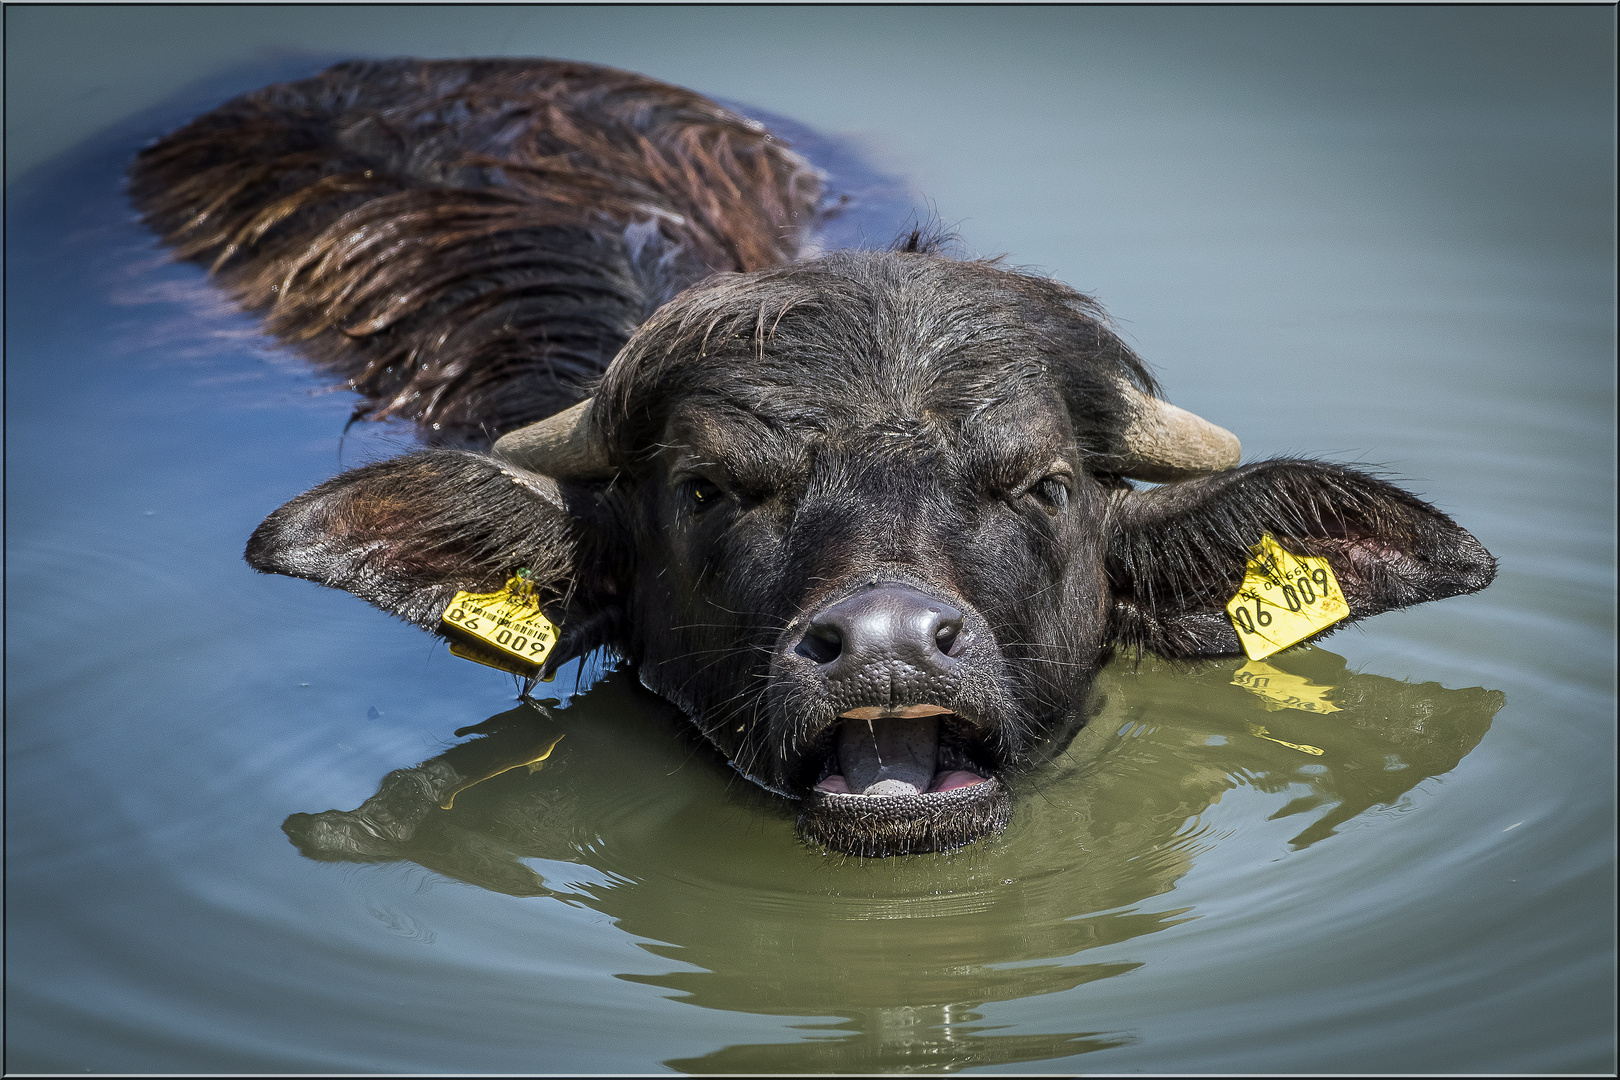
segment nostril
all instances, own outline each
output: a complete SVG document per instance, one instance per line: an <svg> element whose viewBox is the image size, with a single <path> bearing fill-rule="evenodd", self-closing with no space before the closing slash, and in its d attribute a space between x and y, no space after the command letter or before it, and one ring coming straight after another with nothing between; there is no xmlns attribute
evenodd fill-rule
<svg viewBox="0 0 1620 1080"><path fill-rule="evenodd" d="M962 630L962 622L960 618L946 620L935 630L934 639L938 649L942 654L950 655L953 647L956 643Z"/></svg>
<svg viewBox="0 0 1620 1080"><path fill-rule="evenodd" d="M814 662L825 678L844 681L867 678L880 668L891 672L909 670L932 677L953 672L958 656L973 638L964 628L964 613L940 599L895 582L858 591L811 616L799 639L792 645L793 652Z"/></svg>
<svg viewBox="0 0 1620 1080"><path fill-rule="evenodd" d="M795 652L821 665L830 664L840 656L843 650L843 638L839 631L834 627L819 623L811 625L795 648Z"/></svg>

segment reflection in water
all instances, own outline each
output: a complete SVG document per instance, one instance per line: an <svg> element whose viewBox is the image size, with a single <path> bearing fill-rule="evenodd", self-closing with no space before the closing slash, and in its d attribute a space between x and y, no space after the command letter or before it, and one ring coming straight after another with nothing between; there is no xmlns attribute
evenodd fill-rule
<svg viewBox="0 0 1620 1080"><path fill-rule="evenodd" d="M1114 663L1100 679L1092 720L1061 755L1018 784L1018 809L1007 833L951 854L867 861L808 850L793 839L792 807L737 781L688 736L681 720L618 672L562 708L528 703L456 734L474 736L415 768L392 771L360 809L290 816L283 827L306 857L336 861L409 861L467 883L513 895L556 897L606 913L649 952L679 964L666 974L619 977L668 989L703 1008L837 1021L802 1024L802 1042L736 1047L665 1064L690 1072L945 1069L1046 1060L1129 1042L1122 1032L995 1035L984 1005L1061 991L1137 968L1136 962L1076 963L1085 951L1150 934L1193 917L1187 907L1144 908L1143 901L1170 892L1199 856L1220 842L1202 815L1240 784L1285 800L1270 818L1303 817L1293 849L1317 843L1369 807L1394 805L1422 780L1448 772L1479 742L1504 700L1500 692L1406 683L1347 671L1342 657L1308 648L1258 665L1232 660L1190 668L1157 660ZM561 885L568 863L593 869L589 882Z"/></svg>
<svg viewBox="0 0 1620 1080"><path fill-rule="evenodd" d="M665 1061L670 1068L689 1073L865 1073L929 1071L948 1072L973 1067L1049 1060L1123 1045L1129 1038L1100 1035L986 1035L1003 1024L978 1024L983 1014L957 1005L876 1008L842 1024L798 1025L808 1033L804 1042L768 1045L736 1045L701 1057ZM1097 979L1137 965L1098 965Z"/></svg>
<svg viewBox="0 0 1620 1080"><path fill-rule="evenodd" d="M1268 709L1295 709L1306 712L1327 713L1340 711L1339 707L1331 702L1330 693L1333 688L1320 686L1306 679L1280 671L1264 661L1249 661L1234 673L1232 683L1246 688L1265 701Z"/></svg>

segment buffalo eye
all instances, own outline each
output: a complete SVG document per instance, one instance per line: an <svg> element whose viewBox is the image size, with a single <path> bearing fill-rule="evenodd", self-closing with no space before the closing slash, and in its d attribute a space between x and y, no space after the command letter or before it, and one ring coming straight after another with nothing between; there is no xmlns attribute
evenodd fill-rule
<svg viewBox="0 0 1620 1080"><path fill-rule="evenodd" d="M1052 513L1066 509L1069 503L1070 493L1068 478L1057 473L1043 478L1028 489L1028 494Z"/></svg>
<svg viewBox="0 0 1620 1080"><path fill-rule="evenodd" d="M695 478L687 482L687 495L690 508L695 513L701 513L719 504L724 498L724 492L718 485L700 478Z"/></svg>

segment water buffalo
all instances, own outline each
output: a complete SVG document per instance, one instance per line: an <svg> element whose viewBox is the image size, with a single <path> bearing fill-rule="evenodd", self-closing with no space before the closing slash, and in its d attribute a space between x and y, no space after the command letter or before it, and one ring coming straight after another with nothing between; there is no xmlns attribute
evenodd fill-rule
<svg viewBox="0 0 1620 1080"><path fill-rule="evenodd" d="M559 61L356 62L233 100L145 150L131 169L131 193L149 222L183 257L205 261L241 303L361 393L356 417L415 419L433 448L345 472L274 511L248 541L250 565L344 589L434 633L457 592L494 592L520 569L561 633L545 669L600 648L622 657L748 779L802 804L801 830L812 843L869 856L946 850L1000 829L1010 813L1007 776L1073 737L1099 667L1116 647L1190 659L1241 651L1228 610L1256 543L1268 533L1285 551L1328 561L1353 619L1487 586L1495 561L1473 537L1427 503L1361 470L1310 460L1240 461L1233 435L1163 401L1152 376L1091 300L1060 283L984 261L953 259L915 230L891 250L816 252L816 227L832 207L819 174L761 126L688 91L609 69Z"/></svg>

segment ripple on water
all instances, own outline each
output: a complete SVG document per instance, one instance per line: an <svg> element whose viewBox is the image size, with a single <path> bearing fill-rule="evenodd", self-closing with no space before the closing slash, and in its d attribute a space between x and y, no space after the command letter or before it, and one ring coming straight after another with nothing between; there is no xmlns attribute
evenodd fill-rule
<svg viewBox="0 0 1620 1080"><path fill-rule="evenodd" d="M1579 156L1612 161L1609 59L1599 66L1601 146L1575 136L1577 111L1540 95L1564 84L1470 54L1488 28L1418 74L1451 80L1469 62L1515 96L1513 117L1443 84L1382 79L1379 93L1276 108L1210 98L1230 43L1144 54L1103 24L1089 37L1153 76L1155 95L1118 95L1114 66L1058 65L1064 87L1092 71L1106 107L1069 111L1132 152L1097 156L1094 137L1018 166L1088 183L1087 235L1115 237L1104 276L1174 388L1243 414L1251 452L1358 447L1410 475L1504 559L1490 593L1379 620L1339 640L1358 662L1412 682L1355 673L1324 649L1280 656L1275 669L1326 688L1335 713L1283 709L1235 682L1237 665L1113 664L1100 680L1097 718L1068 751L1020 783L1008 832L945 855L866 861L807 849L793 837L793 807L749 787L626 679L611 677L550 716L530 715L446 744L511 696L354 599L246 571L241 544L264 512L339 469L409 445L383 428L337 446L348 403L229 312L195 267L159 267L118 191L128 154L182 114L128 124L17 199L8 329L8 919L8 1041L47 1071L524 1071L539 1061L586 1069L797 1072L991 1068L1087 1055L1110 1069L1294 1071L1327 1063L1552 1069L1609 1062L1612 875L1612 299L1602 292L1612 258L1515 260L1515 236L1613 237L1583 206L1608 206L1611 177ZM390 794L393 823L349 851L296 848L278 827L296 814L350 813L434 760L483 778L444 809L436 797ZM1444 154L1479 151L1477 175L1442 193L1424 162L1373 144L1390 128L1365 111L1346 141L1343 101L1363 111L1402 101L1401 139L1441 116ZM974 245L1036 259L1053 241L1058 276L1091 275L1089 247L1057 232L1004 244L1031 220L1069 220L1015 200L1009 215L984 214ZM1353 237L1319 214L1322 184L1232 184L1286 141L1277 176L1324 179ZM1176 115L1194 88L1220 138L1188 141ZM1314 26L1267 43L1273 59L1345 37ZM836 226L888 238L860 216L894 193L873 188ZM207 90L210 103L272 78L242 71ZM1063 99L1019 91L1040 61L998 86L1037 108ZM967 183L940 205L1008 202ZM1142 188L1143 160L1174 166L1151 173L1198 183ZM1357 177L1370 168L1401 201L1372 200ZM1330 279L1275 278L1279 254ZM521 759L559 731L565 738L538 770ZM803 132L796 140L813 155L853 149ZM1183 289L1176 266L1230 270ZM941 146L973 127L944 109ZM1164 229L1165 214L1196 213L1200 227ZM213 613L234 639L186 617ZM1500 55L1528 56L1515 32Z"/></svg>

